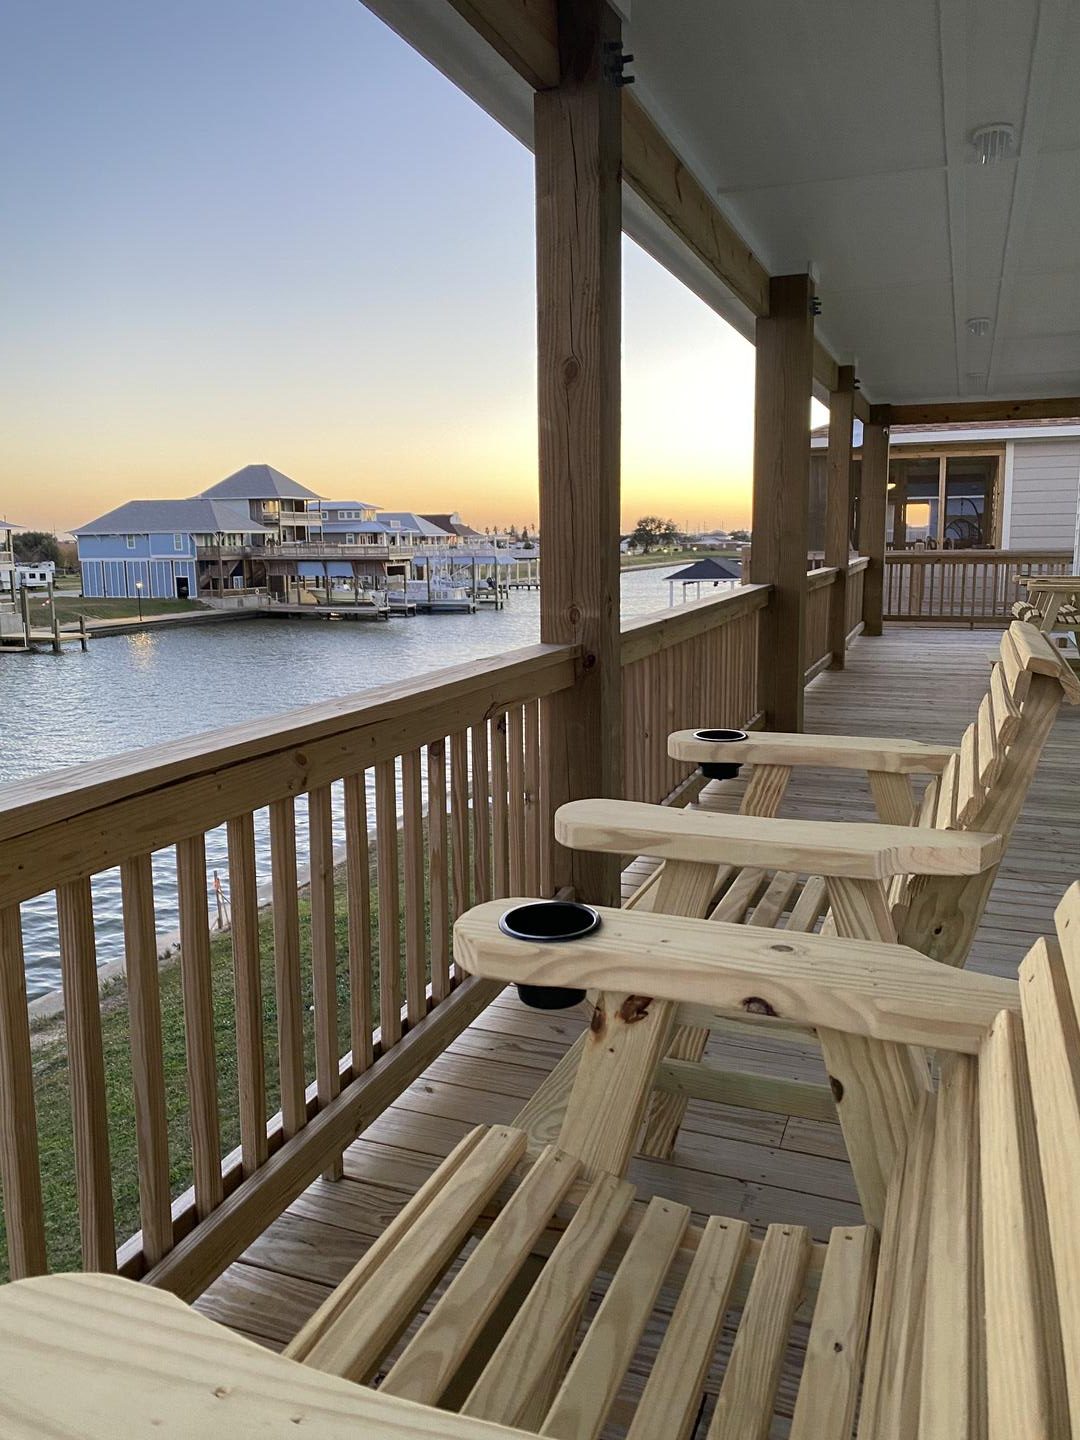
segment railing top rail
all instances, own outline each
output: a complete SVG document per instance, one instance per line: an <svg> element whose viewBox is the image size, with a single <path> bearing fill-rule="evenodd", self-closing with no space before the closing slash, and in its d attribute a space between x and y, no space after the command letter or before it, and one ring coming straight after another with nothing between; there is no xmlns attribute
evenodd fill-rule
<svg viewBox="0 0 1080 1440"><path fill-rule="evenodd" d="M753 584L743 586L717 598L707 598L653 613L627 622L622 627L621 661L624 667L714 628L725 625L766 606L771 589L769 585Z"/></svg>
<svg viewBox="0 0 1080 1440"><path fill-rule="evenodd" d="M218 794L227 786L229 768L291 753L293 773L305 767L304 747L337 743L343 774L353 759L372 765L385 745L361 744L363 734L378 731L387 737L400 731L406 746L428 712L437 711L426 723L443 735L492 708L566 688L573 683L578 649L572 646L536 645L511 652L509 656L469 662L261 719L206 732L22 780L0 788L0 843L122 801L145 796L182 782L198 781ZM305 788L293 782L291 792Z"/></svg>
<svg viewBox="0 0 1080 1440"><path fill-rule="evenodd" d="M869 564L869 556L860 556L849 561L848 570L849 575L861 572L867 568Z"/></svg>
<svg viewBox="0 0 1080 1440"><path fill-rule="evenodd" d="M818 567L808 572L807 579L807 586L809 592L834 583L839 571L839 567Z"/></svg>
<svg viewBox="0 0 1080 1440"><path fill-rule="evenodd" d="M885 557L887 563L1011 563L1059 563L1072 561L1072 550L1002 550L986 549L914 550L888 550Z"/></svg>

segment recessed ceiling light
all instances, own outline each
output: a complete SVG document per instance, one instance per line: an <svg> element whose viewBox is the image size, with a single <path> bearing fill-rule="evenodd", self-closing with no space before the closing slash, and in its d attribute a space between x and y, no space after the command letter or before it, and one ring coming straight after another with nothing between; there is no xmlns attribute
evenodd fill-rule
<svg viewBox="0 0 1080 1440"><path fill-rule="evenodd" d="M984 317L972 317L967 320L966 327L971 335L977 337L984 337L990 332L991 326L991 319Z"/></svg>
<svg viewBox="0 0 1080 1440"><path fill-rule="evenodd" d="M1009 123L995 123L978 127L971 132L970 140L976 154L977 162L981 165L993 164L1008 158L1013 154L1015 147L1015 128Z"/></svg>

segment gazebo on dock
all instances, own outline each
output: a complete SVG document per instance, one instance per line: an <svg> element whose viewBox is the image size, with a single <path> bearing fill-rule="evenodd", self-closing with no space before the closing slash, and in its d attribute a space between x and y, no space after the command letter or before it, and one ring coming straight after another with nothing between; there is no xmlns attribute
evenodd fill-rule
<svg viewBox="0 0 1080 1440"><path fill-rule="evenodd" d="M702 583L716 587L723 583L739 583L742 577L740 565L710 557L705 557L676 572L668 577L669 591L669 604L674 605L674 588L677 583L682 583L682 592L681 599L685 604L687 587L693 584L696 588L694 597L700 600Z"/></svg>

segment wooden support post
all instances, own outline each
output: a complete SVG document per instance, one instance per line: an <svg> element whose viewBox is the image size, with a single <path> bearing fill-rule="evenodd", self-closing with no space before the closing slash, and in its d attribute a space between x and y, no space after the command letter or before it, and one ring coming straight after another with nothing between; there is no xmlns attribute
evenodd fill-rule
<svg viewBox="0 0 1080 1440"><path fill-rule="evenodd" d="M573 797L621 795L622 751L620 647L619 503L621 295L621 122L618 56L621 42L619 20L603 0L560 0L558 8L561 82L535 97L540 523L542 535L541 640L581 646L582 658L577 684L548 698L543 707L543 824L550 837L554 809ZM572 886L579 897L600 904L619 904L619 858L553 846L552 886Z"/></svg>
<svg viewBox="0 0 1080 1440"><path fill-rule="evenodd" d="M844 668L847 639L847 590L851 527L852 493L852 433L855 391L853 367L843 366L838 369L837 389L831 393L826 474L826 500L824 554L824 566L837 568L838 573L830 592L829 627L829 646L832 652L832 669Z"/></svg>
<svg viewBox="0 0 1080 1440"><path fill-rule="evenodd" d="M769 608L762 612L759 633L759 687L767 729L801 732L803 725L804 659L804 621L807 595L809 419L813 361L813 319L811 311L811 278L804 273L771 278L769 290L769 313L757 320L754 464L753 527L750 581L773 585Z"/></svg>
<svg viewBox="0 0 1080 1440"><path fill-rule="evenodd" d="M863 606L864 634L879 637L882 632L886 504L889 463L889 406L873 406L863 432L858 536L860 554L869 556L869 564L864 574L864 597Z"/></svg>

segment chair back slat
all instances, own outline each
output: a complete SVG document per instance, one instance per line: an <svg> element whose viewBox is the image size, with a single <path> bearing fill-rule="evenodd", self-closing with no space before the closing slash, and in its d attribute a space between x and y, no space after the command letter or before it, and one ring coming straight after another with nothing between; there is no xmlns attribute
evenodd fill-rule
<svg viewBox="0 0 1080 1440"><path fill-rule="evenodd" d="M979 779L979 762L977 725L974 721L967 728L962 738L958 768L956 811L957 826L965 828L976 816L984 798L985 791Z"/></svg>

